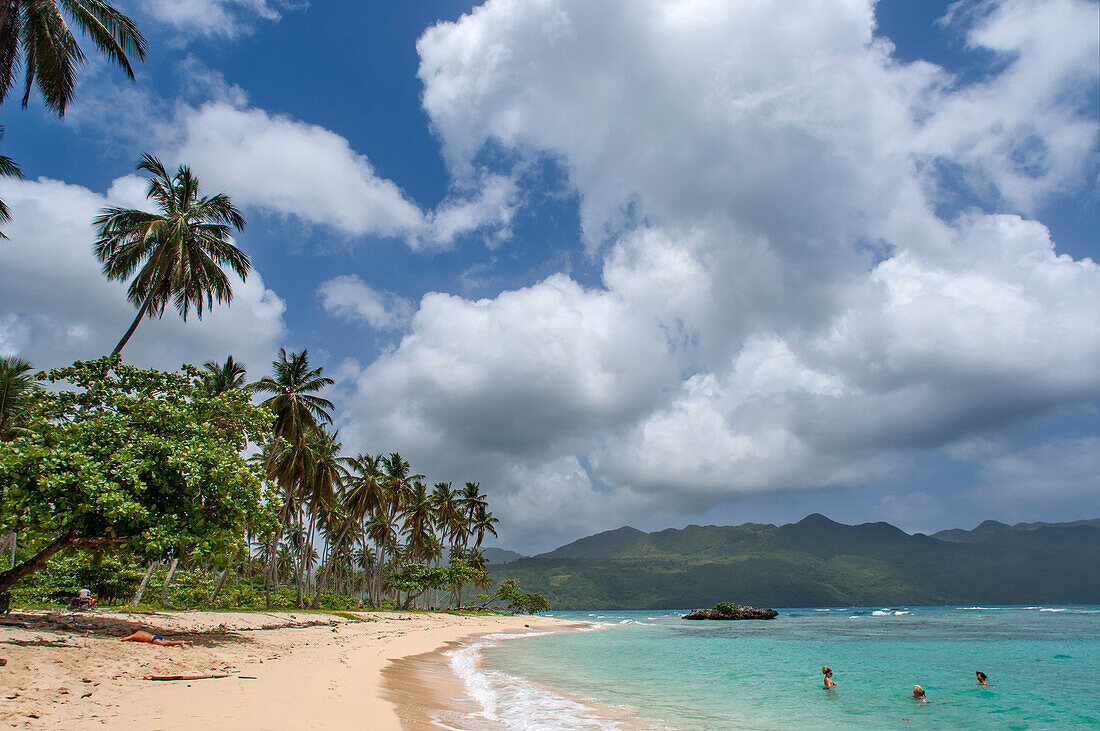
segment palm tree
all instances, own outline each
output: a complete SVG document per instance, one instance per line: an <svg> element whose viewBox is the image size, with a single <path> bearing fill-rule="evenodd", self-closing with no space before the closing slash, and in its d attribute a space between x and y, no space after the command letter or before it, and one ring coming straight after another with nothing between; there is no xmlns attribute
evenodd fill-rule
<svg viewBox="0 0 1100 731"><path fill-rule="evenodd" d="M204 364L207 391L214 397L232 390L245 388L246 365L233 360L233 356L229 356L224 364L220 365L213 361L209 361Z"/></svg>
<svg viewBox="0 0 1100 731"><path fill-rule="evenodd" d="M0 442L11 440L29 433L25 421L27 414L29 393L35 388L36 378L31 374L32 366L28 361L13 356L0 359Z"/></svg>
<svg viewBox="0 0 1100 731"><path fill-rule="evenodd" d="M432 504L436 514L436 522L441 532L444 541L450 540L450 546L452 550L457 548L457 539L463 531L466 523L462 504L458 494L452 487L450 482L435 483L431 499Z"/></svg>
<svg viewBox="0 0 1100 731"><path fill-rule="evenodd" d="M480 492L480 483L467 481L461 493L461 502L465 512L467 533L464 537L468 539L470 529L474 521L477 511L480 506L487 506L486 496Z"/></svg>
<svg viewBox="0 0 1100 731"><path fill-rule="evenodd" d="M413 561L424 559L428 546L428 542L434 527L435 517L431 500L427 492L426 485L417 479L407 491L403 513L403 529L407 537L406 541Z"/></svg>
<svg viewBox="0 0 1100 731"><path fill-rule="evenodd" d="M48 108L62 117L74 93L77 67L84 62L85 57L65 18L66 14L102 53L121 67L131 81L135 78L129 59L132 54L145 61L145 40L129 18L102 0L3 0L0 4L0 102L4 101L13 86L16 68L21 64L25 71L25 89L21 105L27 108L32 86L37 85Z"/></svg>
<svg viewBox="0 0 1100 731"><path fill-rule="evenodd" d="M10 158L0 155L0 177L10 177L18 179L22 179L23 175L19 165ZM10 221L10 211L4 202L0 199L0 223L6 223ZM5 130L0 125L0 139L2 139ZM0 231L0 240L8 238Z"/></svg>
<svg viewBox="0 0 1100 731"><path fill-rule="evenodd" d="M500 522L487 509L485 505L480 505L478 508L471 525L472 531L477 534L477 540L474 548L480 548L486 533L490 533L495 537L499 537L494 525Z"/></svg>
<svg viewBox="0 0 1100 731"><path fill-rule="evenodd" d="M330 401L315 394L335 381L322 375L323 367L310 368L307 350L288 354L284 347L273 364L274 377L266 376L251 387L258 392L273 394L262 403L275 413L273 433L291 444L300 443L306 433L324 423L331 423L332 419L330 412L335 407Z"/></svg>
<svg viewBox="0 0 1100 731"><path fill-rule="evenodd" d="M104 209L95 222L98 238L93 248L109 280L122 281L137 272L128 290L128 298L139 309L133 323L111 353L118 355L144 316L161 318L170 299L185 322L192 307L200 321L205 308L232 300L232 286L222 267L228 265L243 281L251 270L250 258L232 243L231 230L243 231L246 222L225 193L200 198L198 180L188 167L181 165L172 178L158 159L146 154L137 168L150 173L147 198L156 202L159 213L113 207Z"/></svg>

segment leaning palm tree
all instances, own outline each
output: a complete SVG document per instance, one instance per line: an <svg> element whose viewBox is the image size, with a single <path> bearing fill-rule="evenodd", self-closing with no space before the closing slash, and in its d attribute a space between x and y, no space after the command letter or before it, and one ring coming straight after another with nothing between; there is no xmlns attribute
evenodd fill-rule
<svg viewBox="0 0 1100 731"><path fill-rule="evenodd" d="M25 422L28 405L28 397L35 386L36 378L31 374L32 366L28 361L15 357L0 358L0 442L8 441L29 433Z"/></svg>
<svg viewBox="0 0 1100 731"><path fill-rule="evenodd" d="M0 103L6 99L14 83L16 69L22 64L25 76L25 87L21 106L28 106L32 86L37 85L48 108L61 118L74 93L77 68L84 62L85 57L65 18L69 17L102 53L121 67L132 81L135 76L128 57L145 58L145 40L129 18L102 0L3 0L0 4Z"/></svg>
<svg viewBox="0 0 1100 731"><path fill-rule="evenodd" d="M10 177L18 179L22 179L23 175L19 165L10 158L0 155L0 177ZM4 202L0 199L0 223L6 223L10 221L10 211ZM0 140L5 133L3 127L0 127ZM0 240L8 238L0 231Z"/></svg>
<svg viewBox="0 0 1100 731"><path fill-rule="evenodd" d="M136 272L128 291L128 298L139 310L131 326L113 350L112 355L120 353L144 316L161 318L170 300L185 322L192 308L200 321L205 308L212 308L215 302L232 302L232 286L222 267L229 266L243 281L251 270L250 258L233 244L231 230L243 231L246 221L225 193L207 197L199 195L199 182L188 167L181 165L174 176L170 176L159 160L146 154L137 168L149 173L147 198L156 202L159 213L113 207L104 210L94 223L98 231L94 251L108 279L118 281L129 279Z"/></svg>
<svg viewBox="0 0 1100 731"><path fill-rule="evenodd" d="M229 356L223 365L210 360L204 364L206 388L212 396L217 396L223 393L237 389L245 388L246 365L233 360L233 356Z"/></svg>

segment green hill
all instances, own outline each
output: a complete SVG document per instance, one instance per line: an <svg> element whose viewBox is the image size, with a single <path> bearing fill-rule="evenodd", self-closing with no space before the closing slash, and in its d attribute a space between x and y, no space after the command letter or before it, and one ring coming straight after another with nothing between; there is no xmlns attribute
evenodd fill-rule
<svg viewBox="0 0 1100 731"><path fill-rule="evenodd" d="M496 578L517 577L525 590L542 592L556 609L647 609L704 607L724 600L764 606L920 605L988 603L1100 603L1100 520L1063 524L1020 524L1013 526L988 521L971 531L946 531L934 536L910 535L887 523L844 525L815 514L790 525L691 526L648 533L626 527L581 539L550 552L512 562L495 571Z"/></svg>

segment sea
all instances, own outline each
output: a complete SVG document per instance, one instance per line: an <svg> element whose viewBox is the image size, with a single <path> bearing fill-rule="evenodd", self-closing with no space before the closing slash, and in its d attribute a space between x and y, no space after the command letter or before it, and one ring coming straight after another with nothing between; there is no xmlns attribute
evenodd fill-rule
<svg viewBox="0 0 1100 731"><path fill-rule="evenodd" d="M1100 727L1100 606L970 606L966 607L829 607L780 610L778 618L767 621L686 621L680 611L557 612L547 615L585 623L575 630L479 637L446 651L445 658L473 701L464 717L451 717L439 725L455 728L572 729L1042 729ZM836 689L823 689L821 666L832 667ZM925 703L911 697L916 683L926 689ZM976 670L987 673L989 687L977 685Z"/></svg>

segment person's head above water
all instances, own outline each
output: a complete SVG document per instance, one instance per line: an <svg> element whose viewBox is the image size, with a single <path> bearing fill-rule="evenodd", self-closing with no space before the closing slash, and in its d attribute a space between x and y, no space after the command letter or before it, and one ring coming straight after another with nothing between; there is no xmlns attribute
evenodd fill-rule
<svg viewBox="0 0 1100 731"><path fill-rule="evenodd" d="M923 699L925 696L925 692L923 688L919 685L915 685L913 688L913 698Z"/></svg>
<svg viewBox="0 0 1100 731"><path fill-rule="evenodd" d="M976 671L976 675L978 684L983 685L987 685L987 676L984 672L980 671Z"/></svg>
<svg viewBox="0 0 1100 731"><path fill-rule="evenodd" d="M827 666L823 666L821 671L823 675L824 675L828 676L832 674L832 669Z"/></svg>

